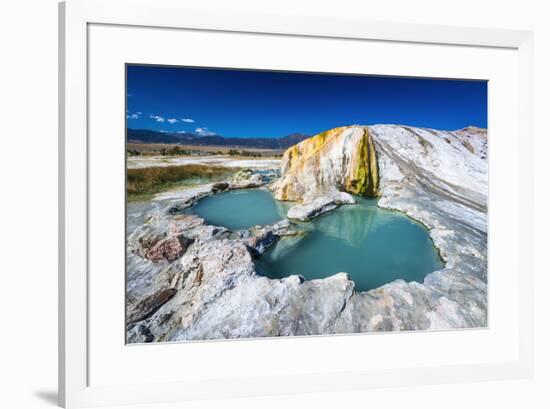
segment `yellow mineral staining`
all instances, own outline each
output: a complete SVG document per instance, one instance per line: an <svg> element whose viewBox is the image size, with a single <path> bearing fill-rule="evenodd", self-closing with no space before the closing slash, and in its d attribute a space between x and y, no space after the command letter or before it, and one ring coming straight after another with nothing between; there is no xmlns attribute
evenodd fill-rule
<svg viewBox="0 0 550 409"><path fill-rule="evenodd" d="M333 140L333 137L340 134L346 127L339 127L341 128L336 128L323 132L305 140L298 144L294 145L286 150L283 156L283 162L288 163L288 169L291 171L297 168L302 164L315 155L329 143Z"/></svg>
<svg viewBox="0 0 550 409"><path fill-rule="evenodd" d="M362 196L374 197L378 195L378 186L379 182L378 171L378 167L375 148L372 139L369 134L367 128L364 128L362 137L358 141L350 166L350 171L344 183L344 190L350 193Z"/></svg>
<svg viewBox="0 0 550 409"><path fill-rule="evenodd" d="M303 169L304 164L309 161L314 160L320 155L322 155L322 151L328 145L346 128L342 127L332 129L321 133L292 146L285 151L283 156L282 177L278 187L274 193L275 198L284 201L300 201L302 198L302 189L298 189L298 185L295 181L300 179L300 173Z"/></svg>
<svg viewBox="0 0 550 409"><path fill-rule="evenodd" d="M340 138L347 127L340 127L323 132L287 149L283 156L282 176L274 193L277 200L301 200L303 191L312 186L301 186L303 181L302 174L304 166L313 166L318 166L322 155L330 149L332 144L341 140ZM373 197L378 195L379 180L377 159L374 144L367 128L363 127L363 135L358 138L355 147L346 169L342 169L342 180L343 186L334 186L352 194ZM323 171L319 169L319 176Z"/></svg>

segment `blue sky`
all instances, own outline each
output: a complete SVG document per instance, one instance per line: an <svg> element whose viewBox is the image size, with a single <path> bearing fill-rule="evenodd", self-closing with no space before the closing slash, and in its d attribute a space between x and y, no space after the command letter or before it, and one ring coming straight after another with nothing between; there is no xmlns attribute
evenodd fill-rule
<svg viewBox="0 0 550 409"><path fill-rule="evenodd" d="M195 132L202 135L217 134L228 137L280 137L297 132L312 135L331 128L347 125L400 124L446 130L459 129L469 125L487 127L487 83L483 81L443 80L391 77L215 69L127 65L127 127L132 128L175 132L182 131Z"/></svg>

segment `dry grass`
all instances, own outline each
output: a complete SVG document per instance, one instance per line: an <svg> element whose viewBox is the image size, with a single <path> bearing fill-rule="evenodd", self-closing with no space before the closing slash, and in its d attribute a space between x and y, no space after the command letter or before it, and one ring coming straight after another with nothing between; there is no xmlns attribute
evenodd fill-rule
<svg viewBox="0 0 550 409"><path fill-rule="evenodd" d="M236 149L240 151L253 152L260 153L262 157L274 157L283 153L284 150L239 147L237 148L229 146L205 146L172 144L150 143L127 143L125 149L138 152L145 155L151 154L149 155L157 154L164 149L167 151L176 146L183 150L204 152L212 154L227 154L229 150Z"/></svg>
<svg viewBox="0 0 550 409"><path fill-rule="evenodd" d="M127 195L129 201L143 200L157 193L168 190L176 186L190 186L202 183L206 183L220 181L228 178L240 169L215 166L199 165L184 165L180 166L158 167L131 169L127 169Z"/></svg>

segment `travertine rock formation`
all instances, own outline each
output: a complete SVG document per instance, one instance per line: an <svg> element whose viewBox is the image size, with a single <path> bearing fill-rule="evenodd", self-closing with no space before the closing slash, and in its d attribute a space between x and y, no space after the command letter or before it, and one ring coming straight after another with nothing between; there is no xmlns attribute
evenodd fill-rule
<svg viewBox="0 0 550 409"><path fill-rule="evenodd" d="M311 200L322 195L330 194L336 191L344 191L355 195L378 196L379 176L375 149L368 127L344 127L327 131L307 139L286 150L283 156L281 168L281 177L273 186L275 199L301 202Z"/></svg>
<svg viewBox="0 0 550 409"><path fill-rule="evenodd" d="M487 326L487 132L473 127L451 132L392 125L339 127L306 140L291 148L284 155L280 178L272 187L276 199L298 201L288 215L307 220L346 202L348 193L380 197L379 206L402 211L426 226L445 263L445 268L428 274L422 283L395 281L368 292L355 292L353 282L344 272L325 279L305 281L297 274L281 280L271 280L257 273L254 257L286 235L295 233L289 221L237 232L214 226L209 226L199 217L182 215L181 210L220 187L206 187L184 195L130 234L128 242L128 342L142 342L294 335L480 327ZM234 188L229 184L222 189Z"/></svg>

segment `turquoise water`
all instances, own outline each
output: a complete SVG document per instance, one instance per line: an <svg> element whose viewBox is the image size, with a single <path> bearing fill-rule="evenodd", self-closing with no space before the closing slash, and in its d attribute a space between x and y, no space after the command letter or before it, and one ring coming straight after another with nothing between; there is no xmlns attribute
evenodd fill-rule
<svg viewBox="0 0 550 409"><path fill-rule="evenodd" d="M285 218L287 205L277 202L268 191L257 189L250 189L246 190L237 190L221 193L201 199L198 203L191 208L191 212L196 214L205 219L209 224L226 227L231 230L235 230L246 229L256 225L266 225L276 222Z"/></svg>
<svg viewBox="0 0 550 409"><path fill-rule="evenodd" d="M354 281L358 291L367 291L398 279L421 282L427 274L444 266L426 229L421 225L400 212L377 208L377 200L357 198L358 204L353 206L342 206L334 211L321 216L308 223L301 223L300 227L306 234L293 238L283 238L271 249L257 260L259 272L267 277L278 279L294 274L301 274L306 280L328 277L339 272L347 272ZM259 224L268 224L284 218L289 205L275 201L269 192L261 190L227 192L203 199L191 210L212 224L221 225L233 230L246 228Z"/></svg>

